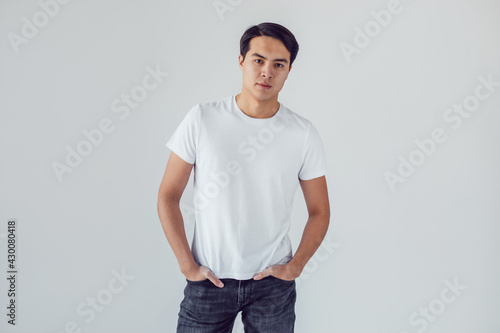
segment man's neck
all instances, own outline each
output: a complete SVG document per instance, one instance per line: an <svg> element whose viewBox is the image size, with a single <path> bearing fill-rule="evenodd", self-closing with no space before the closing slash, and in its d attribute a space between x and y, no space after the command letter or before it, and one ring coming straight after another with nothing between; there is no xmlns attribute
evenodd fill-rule
<svg viewBox="0 0 500 333"><path fill-rule="evenodd" d="M280 105L276 98L270 100L262 101L257 100L242 91L242 93L236 95L236 102L239 108L246 114L251 117L256 118L269 118L273 116L279 109Z"/></svg>

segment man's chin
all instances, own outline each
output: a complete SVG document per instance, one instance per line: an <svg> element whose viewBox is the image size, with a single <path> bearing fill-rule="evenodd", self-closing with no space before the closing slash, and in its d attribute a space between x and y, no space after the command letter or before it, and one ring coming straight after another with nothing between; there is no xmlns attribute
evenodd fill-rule
<svg viewBox="0 0 500 333"><path fill-rule="evenodd" d="M277 98L277 94L273 92L269 91L258 91L258 90L254 92L253 95L255 99L260 101L263 102L276 99ZM257 89L259 89L258 87Z"/></svg>

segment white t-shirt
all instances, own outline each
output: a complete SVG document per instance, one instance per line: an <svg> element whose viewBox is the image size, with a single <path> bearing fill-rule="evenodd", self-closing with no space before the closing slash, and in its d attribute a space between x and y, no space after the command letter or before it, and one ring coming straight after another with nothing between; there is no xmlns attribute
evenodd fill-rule
<svg viewBox="0 0 500 333"><path fill-rule="evenodd" d="M326 175L327 168L323 144L318 132L310 121L290 110L281 103L278 111L270 118L254 118L247 115L239 108L234 95L218 101L196 104L185 116L166 144L168 148L194 167L194 200L195 222L191 251L196 262L209 268L219 278L250 279L257 273L275 264L285 264L292 259L291 241L288 235L291 221L292 204L300 179L307 180Z"/></svg>

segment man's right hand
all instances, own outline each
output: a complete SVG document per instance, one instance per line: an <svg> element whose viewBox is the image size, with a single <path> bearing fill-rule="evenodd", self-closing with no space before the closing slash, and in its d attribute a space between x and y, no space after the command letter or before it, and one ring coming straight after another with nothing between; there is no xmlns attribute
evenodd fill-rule
<svg viewBox="0 0 500 333"><path fill-rule="evenodd" d="M208 279L216 286L220 288L222 288L224 285L213 273L208 267L198 265L198 266L188 273L185 274L186 279L193 282L201 281L207 279Z"/></svg>

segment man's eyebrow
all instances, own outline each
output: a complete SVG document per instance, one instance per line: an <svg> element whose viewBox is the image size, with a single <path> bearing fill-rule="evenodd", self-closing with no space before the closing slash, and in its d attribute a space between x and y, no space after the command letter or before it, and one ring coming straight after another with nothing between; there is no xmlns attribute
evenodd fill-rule
<svg viewBox="0 0 500 333"><path fill-rule="evenodd" d="M288 60L284 58L277 58L279 59L274 59L274 61L285 62L283 63L288 63ZM268 59L263 56L257 53L254 53L250 56L254 56L262 58L266 60Z"/></svg>

